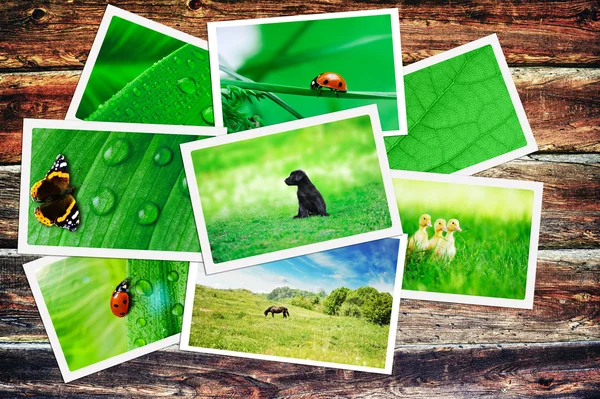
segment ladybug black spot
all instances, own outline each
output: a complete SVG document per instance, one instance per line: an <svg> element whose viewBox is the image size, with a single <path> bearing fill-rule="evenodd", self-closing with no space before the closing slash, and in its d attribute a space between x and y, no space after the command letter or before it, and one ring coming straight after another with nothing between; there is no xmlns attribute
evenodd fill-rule
<svg viewBox="0 0 600 399"><path fill-rule="evenodd" d="M330 83L329 82L328 80L324 80L324 82L322 82L326 85Z"/></svg>
<svg viewBox="0 0 600 399"><path fill-rule="evenodd" d="M120 315L123 316L126 314L122 312L121 311Z"/></svg>
<svg viewBox="0 0 600 399"><path fill-rule="evenodd" d="M118 308L118 304L116 304L112 305L116 308Z"/></svg>
<svg viewBox="0 0 600 399"><path fill-rule="evenodd" d="M342 87L342 83L340 81L338 84L338 87Z"/></svg>
<svg viewBox="0 0 600 399"><path fill-rule="evenodd" d="M127 304L127 300L123 300L123 304Z"/></svg>

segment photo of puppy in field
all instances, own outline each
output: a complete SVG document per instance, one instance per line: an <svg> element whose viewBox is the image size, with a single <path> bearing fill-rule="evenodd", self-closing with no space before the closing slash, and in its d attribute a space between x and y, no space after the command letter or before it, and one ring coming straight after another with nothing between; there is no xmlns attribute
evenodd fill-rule
<svg viewBox="0 0 600 399"><path fill-rule="evenodd" d="M384 139L375 133L379 127L371 121L377 117L375 107L365 107L319 117L307 118L288 124L283 128L276 126L221 137L204 144L198 142L181 147L205 265L208 274L278 260L309 253L401 234L401 226L395 203L390 173L387 165L383 146L377 144Z"/></svg>

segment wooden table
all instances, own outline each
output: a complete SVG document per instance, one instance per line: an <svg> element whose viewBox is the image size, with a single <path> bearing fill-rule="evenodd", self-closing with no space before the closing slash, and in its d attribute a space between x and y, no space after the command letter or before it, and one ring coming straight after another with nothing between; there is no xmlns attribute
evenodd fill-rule
<svg viewBox="0 0 600 399"><path fill-rule="evenodd" d="M481 173L485 176L540 181L545 183L538 268L534 309L529 311L405 300L401 304L393 376L389 376L245 359L179 352L175 346L64 385L21 266L34 258L16 254L22 117L63 119L100 21L107 1L2 0L0 10L0 397L64 395L94 397L177 395L207 397L285 397L310 398L422 396L565 396L598 397L600 393L600 7L599 1L470 2L466 1L389 2L383 1L295 0L281 1L253 0L226 1L188 0L118 0L109 3L204 39L207 21L392 7L400 9L404 63L408 64L495 32L499 37L540 149L537 153Z"/></svg>

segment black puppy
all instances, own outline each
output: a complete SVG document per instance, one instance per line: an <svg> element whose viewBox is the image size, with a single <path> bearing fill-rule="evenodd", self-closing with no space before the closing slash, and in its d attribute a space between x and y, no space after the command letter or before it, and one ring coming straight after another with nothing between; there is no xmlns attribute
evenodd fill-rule
<svg viewBox="0 0 600 399"><path fill-rule="evenodd" d="M313 215L328 216L330 215L326 212L326 205L323 197L304 171L300 170L295 170L283 181L289 186L298 186L297 195L299 205L298 214L293 218L305 218Z"/></svg>

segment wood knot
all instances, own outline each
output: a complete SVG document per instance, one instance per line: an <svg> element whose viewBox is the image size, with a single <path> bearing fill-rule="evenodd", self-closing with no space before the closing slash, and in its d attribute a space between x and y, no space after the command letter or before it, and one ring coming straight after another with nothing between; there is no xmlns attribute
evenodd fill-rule
<svg viewBox="0 0 600 399"><path fill-rule="evenodd" d="M199 9L202 5L202 4L201 0L189 0L188 5L188 6L191 10L195 10Z"/></svg>
<svg viewBox="0 0 600 399"><path fill-rule="evenodd" d="M32 19L36 21L41 21L47 14L46 10L40 8L36 8L32 10L31 15Z"/></svg>
<svg viewBox="0 0 600 399"><path fill-rule="evenodd" d="M537 380L537 383L547 388L551 386L554 380L553 378L544 378L542 377Z"/></svg>

